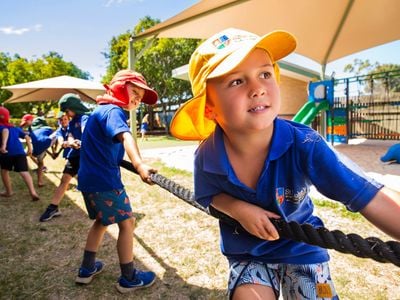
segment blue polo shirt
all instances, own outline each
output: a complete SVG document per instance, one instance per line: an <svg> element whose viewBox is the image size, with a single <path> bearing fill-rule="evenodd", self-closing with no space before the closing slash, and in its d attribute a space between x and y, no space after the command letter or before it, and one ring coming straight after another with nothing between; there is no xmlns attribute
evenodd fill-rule
<svg viewBox="0 0 400 300"><path fill-rule="evenodd" d="M32 130L30 127L29 132L29 136L31 137L33 149L32 153L35 157L41 154L49 148L53 139L49 136L53 133L53 129L50 127L45 126L38 129Z"/></svg>
<svg viewBox="0 0 400 300"><path fill-rule="evenodd" d="M195 198L198 203L205 207L209 206L214 195L225 193L242 200L251 203L278 214L286 221L294 221L301 224L308 223L316 227L323 227L323 222L318 217L313 215L314 207L309 194L310 186L314 185L323 195L341 202L351 211L358 211L366 206L383 185L366 176L355 164L345 160L315 131L307 126L277 118L274 122L274 131L269 153L263 168L255 190L241 183L237 177L230 163L224 146L222 129L218 126L212 135L201 144L195 154L194 183ZM276 241L266 241L251 235L244 231L220 222L221 246L222 253L229 258L240 259L249 259L272 263L308 264L328 261L329 257L326 249L281 238Z"/></svg>
<svg viewBox="0 0 400 300"><path fill-rule="evenodd" d="M56 131L55 134L56 139L61 138L64 140L62 141L67 141L67 138L68 132L67 128L63 128L62 126L59 126ZM68 148L64 148L63 151L63 158L67 158L68 153L70 149Z"/></svg>
<svg viewBox="0 0 400 300"><path fill-rule="evenodd" d="M112 104L104 104L98 106L92 113L87 123L83 134L80 161L80 166L78 174L78 189L83 192L104 192L116 189L122 189L123 185L121 180L120 163L123 158L125 151L122 145L116 137L119 133L126 132L130 132L125 113L120 107Z"/></svg>
<svg viewBox="0 0 400 300"><path fill-rule="evenodd" d="M0 128L0 132L2 132L6 127L9 131L9 135L6 148L8 152L5 154L0 154L3 156L11 156L22 155L26 155L23 145L19 139L25 139L26 133L19 127L10 127L1 125Z"/></svg>
<svg viewBox="0 0 400 300"><path fill-rule="evenodd" d="M71 133L74 138L75 139L83 141L82 140L82 133L84 129L89 116L87 115L75 115L70 121L68 125L67 133L67 137ZM69 150L66 155L67 158L79 157L80 153L80 149L78 149L68 148Z"/></svg>

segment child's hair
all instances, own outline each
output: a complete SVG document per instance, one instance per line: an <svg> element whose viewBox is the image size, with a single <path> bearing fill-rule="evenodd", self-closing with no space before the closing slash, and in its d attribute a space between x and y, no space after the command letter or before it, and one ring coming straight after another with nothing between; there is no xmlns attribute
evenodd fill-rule
<svg viewBox="0 0 400 300"><path fill-rule="evenodd" d="M192 55L189 64L189 76L192 87L193 98L179 108L171 122L170 131L177 138L185 140L202 140L208 137L215 127L215 122L205 117L206 91L206 83L207 79L219 77L228 73L241 63L247 56L250 52L256 48L264 49L268 54L273 63L276 77L279 82L279 68L277 61L282 58L293 52L296 46L296 40L291 34L285 31L274 31L261 37L255 34L245 31L233 28L229 28L212 36L199 46Z"/></svg>
<svg viewBox="0 0 400 300"><path fill-rule="evenodd" d="M129 70L121 70L115 74L111 81L109 85L105 84L104 86L106 89L106 94L102 96L98 96L96 100L98 104L111 103L120 106L125 106L129 104L129 96L127 88L127 83L131 83L143 89L145 93L141 102L151 105L155 104L158 100L158 96L157 92L149 87L143 75L137 72Z"/></svg>

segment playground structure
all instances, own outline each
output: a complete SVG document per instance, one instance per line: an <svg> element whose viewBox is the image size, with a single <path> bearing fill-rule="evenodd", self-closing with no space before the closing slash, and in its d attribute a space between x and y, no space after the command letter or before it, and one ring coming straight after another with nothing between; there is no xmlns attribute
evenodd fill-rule
<svg viewBox="0 0 400 300"><path fill-rule="evenodd" d="M371 74L342 79L335 79L310 83L308 89L309 96L308 100L293 118L293 121L312 126L317 130L320 125L320 118L321 113L326 113L326 137L328 141L342 143L347 143L349 139L362 138L381 140L400 140L400 69L386 72Z"/></svg>
<svg viewBox="0 0 400 300"><path fill-rule="evenodd" d="M333 94L334 96L333 87L333 81L325 81L311 82L308 86L309 101L304 104L303 106L293 118L293 121L307 125L310 125L318 114L321 112L329 110L329 107L333 105Z"/></svg>

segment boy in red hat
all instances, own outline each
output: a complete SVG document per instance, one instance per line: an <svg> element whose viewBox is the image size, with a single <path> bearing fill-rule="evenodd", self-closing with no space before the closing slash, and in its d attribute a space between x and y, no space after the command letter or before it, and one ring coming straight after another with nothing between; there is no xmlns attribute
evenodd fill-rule
<svg viewBox="0 0 400 300"><path fill-rule="evenodd" d="M32 123L34 119L34 116L30 114L26 114L21 118L20 127L31 126Z"/></svg>
<svg viewBox="0 0 400 300"><path fill-rule="evenodd" d="M148 86L143 76L139 73L128 70L123 70L115 74L109 85L105 85L106 89L106 94L97 98L98 105L89 118L82 138L81 157L81 162L78 174L78 189L82 192L90 219L95 220L88 234L82 263L75 283L84 284L90 283L94 275L102 271L104 264L96 259L96 254L108 225L117 223L119 227L119 233L117 247L121 271L121 275L116 286L117 290L122 293L149 286L155 282L155 273L142 271L134 268L132 251L133 241L134 219L130 202L121 179L120 164L125 152L145 183L152 184L150 174L157 171L142 161L137 144L130 131L124 110L128 111L136 109L141 102L151 105L156 103L158 96L156 92Z"/></svg>

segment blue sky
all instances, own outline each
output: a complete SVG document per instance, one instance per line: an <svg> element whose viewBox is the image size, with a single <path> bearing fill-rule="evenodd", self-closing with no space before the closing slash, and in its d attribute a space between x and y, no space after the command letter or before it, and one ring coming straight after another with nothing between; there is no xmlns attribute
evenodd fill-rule
<svg viewBox="0 0 400 300"><path fill-rule="evenodd" d="M93 76L95 81L99 81L106 68L106 61L101 53L108 50L108 44L112 37L126 32L134 27L141 18L147 15L163 21L173 16L197 2L196 0L62 0L0 0L0 7L1 14L0 23L0 51L8 53L12 55L16 54L29 59L42 56L50 51L55 51L62 55L64 60L72 62L81 69L88 72ZM389 44L361 52L329 64L326 71L328 75L335 71L337 79L346 75L342 72L344 64L352 63L355 58L368 59L372 62L400 64L400 40ZM319 71L319 65L310 61L300 59L300 63L306 63L305 67Z"/></svg>

